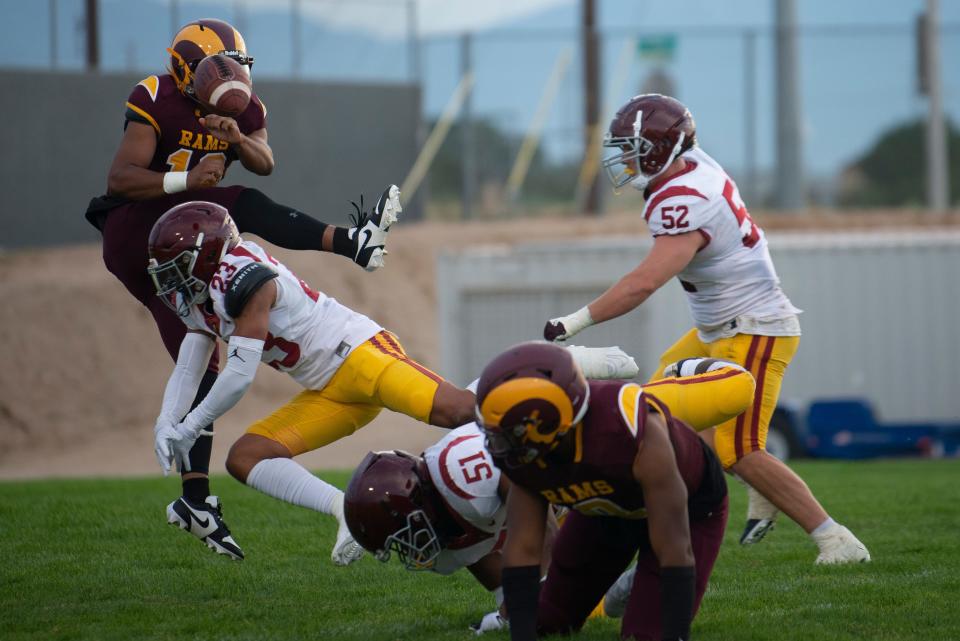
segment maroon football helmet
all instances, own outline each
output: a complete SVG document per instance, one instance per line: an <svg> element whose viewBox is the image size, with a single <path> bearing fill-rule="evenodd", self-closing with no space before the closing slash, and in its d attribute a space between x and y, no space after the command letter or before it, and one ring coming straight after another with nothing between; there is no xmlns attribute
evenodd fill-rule
<svg viewBox="0 0 960 641"><path fill-rule="evenodd" d="M443 545L437 526L442 516L442 502L429 476L424 459L400 450L377 452L369 452L355 471L344 495L344 517L354 540L384 563L389 560L391 552L395 553L408 570L430 570L434 565Z"/></svg>
<svg viewBox="0 0 960 641"><path fill-rule="evenodd" d="M676 157L696 145L696 129L694 120L688 109L674 98L658 94L643 94L632 98L616 113L605 136L603 147L618 149L618 153L603 160L602 164L615 188L619 188L628 183L642 190L668 167Z"/></svg>
<svg viewBox="0 0 960 641"><path fill-rule="evenodd" d="M543 341L534 341L513 346L492 360L484 370L479 380L476 397L478 421L485 433L487 448L495 458L511 468L528 464L555 448L568 430L583 419L589 404L589 386L569 351L557 345Z"/></svg>
<svg viewBox="0 0 960 641"><path fill-rule="evenodd" d="M215 274L224 255L240 241L238 228L225 208L215 203L200 201L191 201L179 205L167 211L154 224L148 240L148 271L162 301L180 316L187 317L192 305L202 303L207 299L209 282Z"/></svg>

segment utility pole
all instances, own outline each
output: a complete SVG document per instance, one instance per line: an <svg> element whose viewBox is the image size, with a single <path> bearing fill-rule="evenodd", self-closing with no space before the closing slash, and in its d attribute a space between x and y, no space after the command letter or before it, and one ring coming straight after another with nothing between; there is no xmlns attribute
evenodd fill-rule
<svg viewBox="0 0 960 641"><path fill-rule="evenodd" d="M776 141L777 173L775 203L778 208L789 210L802 209L805 203L803 166L801 98L799 90L799 72L796 24L796 10L794 0L776 0L776 102L777 132Z"/></svg>
<svg viewBox="0 0 960 641"><path fill-rule="evenodd" d="M247 32L247 24L245 7L242 0L234 0L233 5L233 19L236 29L242 34Z"/></svg>
<svg viewBox="0 0 960 641"><path fill-rule="evenodd" d="M58 61L58 31L57 4L58 0L48 0L49 8L50 51L50 69L56 69Z"/></svg>
<svg viewBox="0 0 960 641"><path fill-rule="evenodd" d="M422 79L422 75L418 26L417 13L417 0L408 0L407 5L408 56L408 71L411 83L416 84L420 83Z"/></svg>
<svg viewBox="0 0 960 641"><path fill-rule="evenodd" d="M582 41L584 68L584 128L583 135L585 156L590 153L590 147L595 137L594 133L599 124L600 83L599 78L600 69L598 35L596 29L596 21L595 0L582 0ZM598 181L599 171L588 187L584 204L584 212L588 215L595 216L600 213L600 194Z"/></svg>
<svg viewBox="0 0 960 641"><path fill-rule="evenodd" d="M943 108L943 96L940 63L939 20L939 0L926 0L926 15L921 24L921 58L924 67L921 72L928 98L928 112L926 133L927 197L929 209L933 212L943 212L948 208L949 202L948 153Z"/></svg>
<svg viewBox="0 0 960 641"><path fill-rule="evenodd" d="M474 200L476 191L475 169L476 165L476 149L472 115L473 92L469 91L465 98L460 118L462 139L461 162L462 177L461 210L461 219L466 220L472 219L472 204ZM472 52L472 39L470 33L464 33L461 38L461 78L471 77L473 73Z"/></svg>
<svg viewBox="0 0 960 641"><path fill-rule="evenodd" d="M745 184L740 187L741 193L749 204L757 197L756 150L756 35L755 30L747 30L744 35L744 72L745 78L744 135L745 149L744 170Z"/></svg>
<svg viewBox="0 0 960 641"><path fill-rule="evenodd" d="M423 82L424 77L419 28L418 13L418 0L407 0L408 67L408 71L410 84L415 86L418 92L417 110L415 114L414 131L415 144L418 156L424 149L428 139L428 131L424 121L423 106L424 101ZM408 220L420 219L424 217L424 211L426 203L429 197L430 183L429 177L424 175L421 194L418 200L413 202L414 207L408 207L405 215ZM413 193L405 195L408 199L412 197Z"/></svg>
<svg viewBox="0 0 960 641"><path fill-rule="evenodd" d="M296 78L300 79L302 72L302 43L301 14L301 0L291 0L290 14L291 16L291 63L292 75Z"/></svg>
<svg viewBox="0 0 960 641"><path fill-rule="evenodd" d="M99 31L98 0L86 0L85 5L86 45L86 66L89 71L94 71L99 69L100 62L99 41Z"/></svg>

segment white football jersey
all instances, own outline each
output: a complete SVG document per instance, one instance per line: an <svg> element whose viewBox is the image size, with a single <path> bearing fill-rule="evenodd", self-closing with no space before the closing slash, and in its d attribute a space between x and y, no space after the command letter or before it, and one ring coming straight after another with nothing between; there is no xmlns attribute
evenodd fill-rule
<svg viewBox="0 0 960 641"><path fill-rule="evenodd" d="M753 329L747 333L768 333L772 335L799 335L798 309L793 306L780 287L780 282L770 257L764 233L751 219L735 184L716 161L698 147L682 155L688 167L657 187L647 198L644 217L654 237L698 231L707 242L678 276L687 295L691 313L703 340L708 341L738 332L735 321L741 319Z"/></svg>
<svg viewBox="0 0 960 641"><path fill-rule="evenodd" d="M225 256L209 286L209 302L192 306L188 317L183 320L189 328L213 333L227 341L235 329L234 319L225 310L225 294L231 277L244 267L255 262L265 265L276 272L277 298L269 314L269 327L261 360L276 369L286 372L306 389L318 390L324 387L353 348L361 344L379 332L383 328L367 317L340 304L335 300L313 289L255 243L244 239Z"/></svg>
<svg viewBox="0 0 960 641"><path fill-rule="evenodd" d="M503 544L506 532L505 528L506 508L498 493L500 474L484 444L484 434L474 422L451 431L441 440L427 449L423 455L433 482L465 534L442 550L433 569L440 574L449 574L460 568L471 565Z"/></svg>

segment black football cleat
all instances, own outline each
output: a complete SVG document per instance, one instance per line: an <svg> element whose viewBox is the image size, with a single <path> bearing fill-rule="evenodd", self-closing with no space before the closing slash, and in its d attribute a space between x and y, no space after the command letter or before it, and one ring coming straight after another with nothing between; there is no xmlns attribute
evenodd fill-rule
<svg viewBox="0 0 960 641"><path fill-rule="evenodd" d="M740 538L740 545L749 545L757 543L764 538L767 533L774 529L775 525L775 521L771 519L748 519L743 533Z"/></svg>
<svg viewBox="0 0 960 641"><path fill-rule="evenodd" d="M222 507L217 496L208 496L203 504L197 504L189 501L184 497L179 498L167 506L167 519L169 524L176 525L194 535L219 554L226 555L235 560L244 560L244 555L240 547L234 540L222 517Z"/></svg>

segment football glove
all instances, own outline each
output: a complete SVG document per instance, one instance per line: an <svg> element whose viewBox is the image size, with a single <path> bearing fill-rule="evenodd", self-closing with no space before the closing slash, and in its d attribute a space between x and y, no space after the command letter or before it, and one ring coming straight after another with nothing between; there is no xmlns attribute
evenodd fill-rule
<svg viewBox="0 0 960 641"><path fill-rule="evenodd" d="M176 463L181 470L190 471L189 453L202 431L201 427L196 427L183 422L175 424L161 417L154 428L155 436L155 453L165 476L169 474L172 463Z"/></svg>
<svg viewBox="0 0 960 641"><path fill-rule="evenodd" d="M563 341L573 336L594 323L587 306L586 306L570 315L551 319L547 322L544 328L544 338L549 341Z"/></svg>

